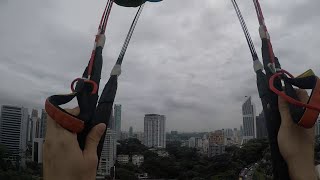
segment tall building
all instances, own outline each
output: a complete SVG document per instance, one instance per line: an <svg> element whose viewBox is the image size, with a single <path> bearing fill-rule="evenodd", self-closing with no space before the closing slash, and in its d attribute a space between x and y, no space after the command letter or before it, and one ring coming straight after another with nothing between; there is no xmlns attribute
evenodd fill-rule
<svg viewBox="0 0 320 180"><path fill-rule="evenodd" d="M114 166L116 158L117 148L116 150L117 140L117 136L116 132L115 119L113 113L111 113L108 128L107 127L104 143L103 148L102 150L97 173L99 175L105 176L110 175L111 171L111 168Z"/></svg>
<svg viewBox="0 0 320 180"><path fill-rule="evenodd" d="M107 128L105 139L103 147L101 154L100 160L97 173L100 175L105 176L110 175L111 171L111 168L114 166L116 158L116 149L114 145L115 143L116 145L116 133L115 131L110 129L111 128Z"/></svg>
<svg viewBox="0 0 320 180"><path fill-rule="evenodd" d="M121 108L122 108L121 104L115 104L114 107L114 112L115 124L115 128L117 136L117 140L120 140L121 134Z"/></svg>
<svg viewBox="0 0 320 180"><path fill-rule="evenodd" d="M114 110L112 108L110 117L108 127L109 128L112 130L116 131L115 118L114 114Z"/></svg>
<svg viewBox="0 0 320 180"><path fill-rule="evenodd" d="M163 148L167 147L166 146L166 141L165 124L166 118L164 115L152 114L146 114L144 118L144 145L148 147Z"/></svg>
<svg viewBox="0 0 320 180"><path fill-rule="evenodd" d="M256 118L255 107L251 100L251 97L248 97L242 106L243 124L243 143L245 143L249 140L255 138L256 138L256 128L255 130L256 124L255 126Z"/></svg>
<svg viewBox="0 0 320 180"><path fill-rule="evenodd" d="M133 128L134 127L130 126L129 131L129 138L132 138L133 136Z"/></svg>
<svg viewBox="0 0 320 180"><path fill-rule="evenodd" d="M45 110L43 109L42 108L41 118L39 124L39 138L45 138L46 129L47 119L47 114Z"/></svg>
<svg viewBox="0 0 320 180"><path fill-rule="evenodd" d="M259 114L260 115L256 117L256 138L258 138L259 139L268 137L268 133L267 130L265 117L263 111Z"/></svg>
<svg viewBox="0 0 320 180"><path fill-rule="evenodd" d="M11 160L15 161L21 159L20 163L23 167L25 164L25 157L24 155L26 151L27 147L27 124L29 115L28 114L28 109L22 107L18 107L5 105L1 107L0 131L0 144L4 145L8 150L11 155Z"/></svg>

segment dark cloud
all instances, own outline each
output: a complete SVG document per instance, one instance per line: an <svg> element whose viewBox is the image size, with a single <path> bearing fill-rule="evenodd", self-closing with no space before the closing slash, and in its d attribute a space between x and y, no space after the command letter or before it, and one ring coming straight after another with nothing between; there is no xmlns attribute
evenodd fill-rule
<svg viewBox="0 0 320 180"><path fill-rule="evenodd" d="M231 2L206 0L199 1L189 0L166 0L160 3L148 3L145 7L127 52L122 69L116 101L123 105L123 130L127 129L131 126L138 130L143 130L143 118L145 113L158 113L167 115L167 130L176 129L182 131L207 131L217 129L238 127L242 124L241 105L245 96L252 96L257 106L257 113L262 110L256 88L255 75L252 69L251 56ZM99 19L105 5L105 1L89 1L63 0L49 1L31 0L27 1L4 0L0 2L0 21L2 25L0 29L0 74L1 78L0 97L0 104L15 104L29 107L42 108L46 97L52 94L69 92L70 82L81 75L84 68L88 61ZM317 49L320 38L317 34L319 27L319 1L305 0L294 2L288 0L280 1L272 0L262 3L275 51L285 69L297 74L308 68L313 68L319 75L320 71ZM104 52L103 84L105 83L121 49L126 34L137 9L114 6L107 30L107 41ZM261 43L258 36L258 25L252 2L238 1L259 54Z"/></svg>

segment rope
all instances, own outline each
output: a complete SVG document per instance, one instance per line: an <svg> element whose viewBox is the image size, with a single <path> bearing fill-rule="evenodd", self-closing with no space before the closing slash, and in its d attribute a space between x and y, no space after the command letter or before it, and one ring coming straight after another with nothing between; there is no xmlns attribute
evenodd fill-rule
<svg viewBox="0 0 320 180"><path fill-rule="evenodd" d="M105 32L107 24L110 14L113 3L113 0L108 0L107 4L106 5L105 9L101 18L98 30L98 33L95 39L94 47L92 51L88 67L88 73L87 78L89 79L91 78L93 66L95 58L96 47L99 36L100 35L105 34Z"/></svg>
<svg viewBox="0 0 320 180"><path fill-rule="evenodd" d="M236 12L240 22L242 28L246 38L248 45L254 61L259 59L258 58L254 45L254 44L252 40L247 27L243 17L242 15L239 7L235 0L231 0Z"/></svg>
<svg viewBox="0 0 320 180"><path fill-rule="evenodd" d="M120 53L116 64L117 64L121 65L125 54L130 41L133 33L135 29L137 23L143 9L144 5L143 3L139 8L139 10L138 10L132 23L128 33L125 41L121 51Z"/></svg>

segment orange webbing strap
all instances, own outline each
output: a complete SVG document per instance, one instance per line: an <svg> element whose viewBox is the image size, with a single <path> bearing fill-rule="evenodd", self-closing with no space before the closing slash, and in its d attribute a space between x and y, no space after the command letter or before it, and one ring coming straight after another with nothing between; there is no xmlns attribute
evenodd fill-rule
<svg viewBox="0 0 320 180"><path fill-rule="evenodd" d="M59 125L73 133L80 133L84 128L84 122L79 119L75 116L69 113L63 109L58 106L70 102L75 96L76 98L76 93L71 93L73 94L61 95L55 95L48 98L47 99L45 103L45 109L49 116L59 124Z"/></svg>
<svg viewBox="0 0 320 180"><path fill-rule="evenodd" d="M307 72L303 75L300 76L296 78L293 78L293 76L287 72L283 70L282 71L275 74L271 77L269 81L270 89L275 93L283 98L289 103L298 107L303 108L303 114L295 114L295 116L299 115L300 119L294 120L297 124L305 128L312 128L315 123L316 123L320 110L320 81L318 77L314 75L307 74ZM284 81L289 82L290 84L295 86L301 89L312 89L312 92L310 97L307 103L304 103L287 95L284 91L279 90L275 88L273 83L274 83L275 78L278 78L284 75L285 74L286 74L290 76L292 78L284 77ZM291 112L292 116L295 112ZM298 117L292 117L294 118L292 119L296 118Z"/></svg>
<svg viewBox="0 0 320 180"><path fill-rule="evenodd" d="M319 111L318 110L314 110L312 109L306 108L305 112L302 117L298 123L301 126L308 128L312 128L316 121L319 115ZM320 80L317 76L317 81L315 87L312 92L309 100L308 104L312 106L317 107L320 109Z"/></svg>

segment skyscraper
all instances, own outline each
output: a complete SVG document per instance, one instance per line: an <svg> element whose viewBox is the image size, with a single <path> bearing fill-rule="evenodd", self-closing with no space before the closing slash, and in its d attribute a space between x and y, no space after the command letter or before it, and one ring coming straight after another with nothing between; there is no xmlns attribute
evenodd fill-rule
<svg viewBox="0 0 320 180"><path fill-rule="evenodd" d="M116 149L114 145L116 144L116 132L113 130L109 128L107 128L105 139L103 147L101 154L101 156L97 173L100 175L105 176L110 175L111 171L111 168L114 166L116 158Z"/></svg>
<svg viewBox="0 0 320 180"><path fill-rule="evenodd" d="M107 129L104 143L99 164L97 173L100 175L105 176L110 175L111 167L113 167L116 159L116 141L117 143L115 120L113 113L113 111L110 116L109 124Z"/></svg>
<svg viewBox="0 0 320 180"><path fill-rule="evenodd" d="M32 144L34 138L36 138L35 135L35 133L34 133L36 129L35 128L34 123L37 123L38 117L38 110L34 109L33 108L31 115L30 119L29 117L28 119L27 134L27 142L30 144Z"/></svg>
<svg viewBox="0 0 320 180"><path fill-rule="evenodd" d="M43 108L42 110L41 117L39 125L40 126L39 131L39 138L44 138L45 136L46 130L47 118L47 114L45 110Z"/></svg>
<svg viewBox="0 0 320 180"><path fill-rule="evenodd" d="M115 128L116 132L117 140L120 140L121 134L121 106L122 108L121 104L115 104L114 107L114 112L115 124Z"/></svg>
<svg viewBox="0 0 320 180"><path fill-rule="evenodd" d="M268 137L267 127L266 126L266 122L263 111L262 111L259 116L256 117L256 136L257 134L256 138L264 138Z"/></svg>
<svg viewBox="0 0 320 180"><path fill-rule="evenodd" d="M255 126L256 120L255 120L256 118L255 107L251 100L251 97L247 97L245 101L242 106L243 124L243 143L246 143L247 141L256 137L256 128L255 130L256 124Z"/></svg>
<svg viewBox="0 0 320 180"><path fill-rule="evenodd" d="M164 148L166 147L166 143L165 124L166 118L164 115L152 114L146 114L144 118L144 145L148 147L160 148Z"/></svg>
<svg viewBox="0 0 320 180"><path fill-rule="evenodd" d="M27 146L27 131L28 113L28 109L22 107L8 106L6 105L1 107L0 133L0 144L4 145L7 148L11 155L11 159L15 161L15 160L19 160L17 158L21 157L21 165L24 166L25 164L25 159L24 154L26 150Z"/></svg>

